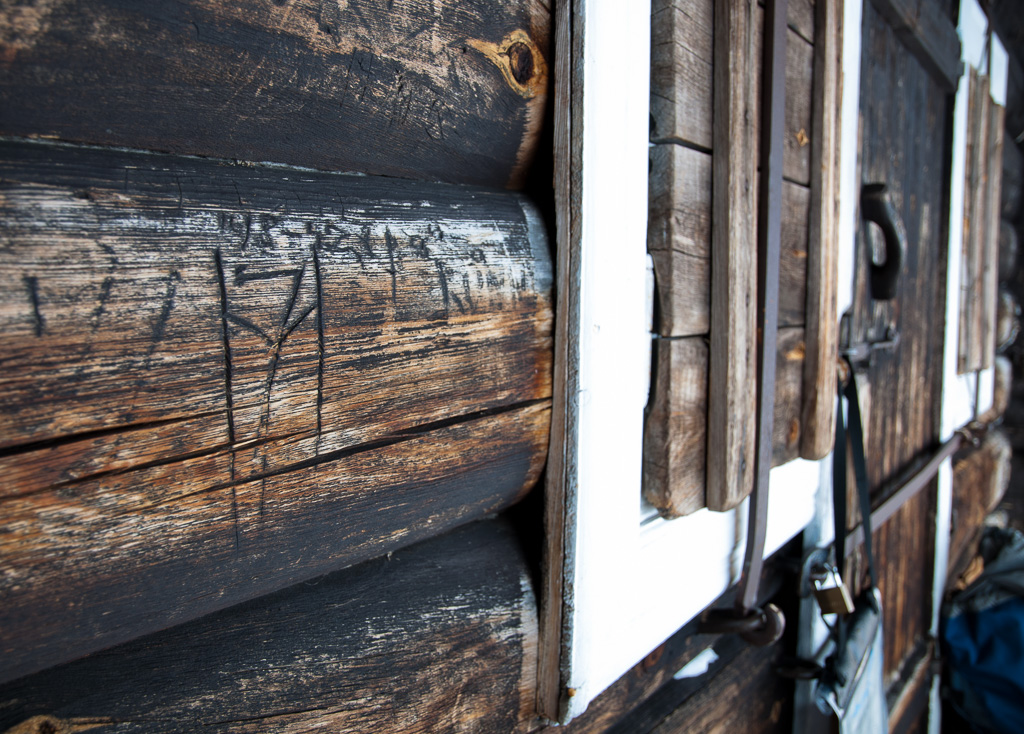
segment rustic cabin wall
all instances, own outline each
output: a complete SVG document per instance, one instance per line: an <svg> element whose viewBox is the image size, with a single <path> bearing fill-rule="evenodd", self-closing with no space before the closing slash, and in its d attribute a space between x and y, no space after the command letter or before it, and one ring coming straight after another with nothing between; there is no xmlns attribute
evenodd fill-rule
<svg viewBox="0 0 1024 734"><path fill-rule="evenodd" d="M544 463L551 397L551 270L542 223L525 200L506 193L322 174L288 175L210 163L28 145L7 145L2 149L3 205L3 457L7 481L3 498L3 676L22 674L73 653L81 654L375 555L510 505L535 483Z"/></svg>
<svg viewBox="0 0 1024 734"><path fill-rule="evenodd" d="M552 392L553 273L542 210L511 189L531 180L546 118L551 9L542 1L455 3L273 2L243 6L211 0L131 5L114 2L0 6L0 318L3 323L0 462L7 478L0 496L0 680L15 678L383 554L509 507L536 484L546 459ZM523 636L490 628L449 641L450 680L469 677L479 655L492 654L500 675L480 680L486 711L462 711L458 698L438 703L434 718L459 728L483 715L494 732L529 719L534 600L525 581L526 565L508 538L479 552L515 575L515 611L500 589L467 575L480 595L464 607L424 596L417 609L424 641L440 639L453 623L473 629L519 615ZM353 612L338 622L362 642L373 639L372 611L428 575L429 562L409 578L369 572L336 591ZM409 710L429 705L437 660L398 645L370 651L382 667L374 682L404 670ZM264 713L314 708L325 690L298 687ZM152 684L185 707L193 671L185 667ZM255 636L224 642L222 661L257 653ZM317 634L324 618L299 612L297 636ZM219 616L197 622L212 637L236 632ZM337 724L382 727L381 712ZM194 722L166 718L166 730L189 730ZM76 695L99 695L86 674ZM288 664L314 677L309 656ZM300 603L299 586L279 599Z"/></svg>
<svg viewBox="0 0 1024 734"><path fill-rule="evenodd" d="M262 598L17 681L0 686L0 731L21 734L66 731L115 732L294 732L310 730L384 732L526 732L533 726L537 628L536 603L518 540L507 522L493 520L474 524L383 557L291 587Z"/></svg>
<svg viewBox="0 0 1024 734"><path fill-rule="evenodd" d="M4 3L0 22L0 134L71 141L254 161L271 161L327 169L521 188L537 149L547 98L551 9L541 0L408 2L290 0L241 4L208 0L178 2L77 2L33 4Z"/></svg>

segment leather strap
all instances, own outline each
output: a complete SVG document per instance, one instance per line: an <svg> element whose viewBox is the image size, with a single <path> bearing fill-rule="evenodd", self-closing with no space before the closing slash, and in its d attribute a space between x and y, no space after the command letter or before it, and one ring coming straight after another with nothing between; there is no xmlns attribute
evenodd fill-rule
<svg viewBox="0 0 1024 734"><path fill-rule="evenodd" d="M865 553L872 588L878 585L872 545L871 506L864 448L864 433L855 376L851 365L849 372L850 377L845 386L840 382L837 411L836 447L833 456L833 504L835 531L835 546L837 563L842 563L846 556L847 514L846 510L847 494L847 464L846 447L848 430L856 486L862 519ZM843 404L844 396L849 410L844 415Z"/></svg>

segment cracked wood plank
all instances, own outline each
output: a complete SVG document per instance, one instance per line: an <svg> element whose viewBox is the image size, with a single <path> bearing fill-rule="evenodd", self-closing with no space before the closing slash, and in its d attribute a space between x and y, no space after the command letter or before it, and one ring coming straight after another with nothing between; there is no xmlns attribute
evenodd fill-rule
<svg viewBox="0 0 1024 734"><path fill-rule="evenodd" d="M705 336L656 339L651 400L645 420L643 472L644 498L666 517L671 518L690 514L706 506L707 413L709 382L709 348ZM805 353L803 327L784 327L778 331L772 466L784 464L798 456L801 431L801 394Z"/></svg>
<svg viewBox="0 0 1024 734"><path fill-rule="evenodd" d="M536 481L545 459L551 400L552 321L551 266L541 223L529 204L517 195L453 186L236 166L193 160L10 143L0 147L0 467L6 479L0 495L0 679L15 677L390 550L512 504Z"/></svg>
<svg viewBox="0 0 1024 734"><path fill-rule="evenodd" d="M550 10L542 0L390 1L386 12L367 0L282 0L253 4L200 0L123 3L50 0L30 5L0 2L0 133L255 161L274 161L316 168L519 188L537 149L548 92Z"/></svg>
<svg viewBox="0 0 1024 734"><path fill-rule="evenodd" d="M235 733L311 731L524 732L532 728L538 616L526 562L514 532L504 521L479 522L405 549L59 667L0 686L0 731L76 731L160 734L196 731ZM81 729L60 729L63 723L80 725Z"/></svg>

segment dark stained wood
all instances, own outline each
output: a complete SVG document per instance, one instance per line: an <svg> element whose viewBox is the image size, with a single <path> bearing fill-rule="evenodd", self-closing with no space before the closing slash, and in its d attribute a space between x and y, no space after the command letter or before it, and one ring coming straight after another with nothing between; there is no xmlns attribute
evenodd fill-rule
<svg viewBox="0 0 1024 734"><path fill-rule="evenodd" d="M860 382L865 425L865 448L869 483L875 495L912 463L933 451L937 443L941 395L943 331L935 328L935 314L945 313L945 294L949 175L949 132L951 99L903 44L872 3L865 3L860 103L862 125L860 182L885 182L907 231L907 250L894 301L872 302L869 295L867 269L871 248L866 225L859 226L851 337L854 341L877 340L891 325L901 334L896 349L879 352ZM884 608L886 675L891 679L927 635L930 626L933 570L935 489L934 481L873 534ZM852 583L866 571L859 555L859 572L849 574ZM874 496L875 507L885 498ZM853 512L851 525L859 521Z"/></svg>
<svg viewBox="0 0 1024 734"><path fill-rule="evenodd" d="M901 672L900 680L895 687L897 695L888 703L889 717L889 729L892 734L911 734L915 732L924 732L928 730L929 702L932 680L932 671L935 664L934 645L930 642L923 646L919 660L907 670Z"/></svg>
<svg viewBox="0 0 1024 734"><path fill-rule="evenodd" d="M649 191L650 209L648 248L654 262L660 317L656 327L660 335L672 337L708 334L710 326L711 248L711 155L677 145L658 145L651 148L651 170ZM783 196L779 312L779 326L801 326L805 323L810 193L806 187L785 181L782 188Z"/></svg>
<svg viewBox="0 0 1024 734"><path fill-rule="evenodd" d="M791 731L793 682L775 674L773 663L778 655L778 648L774 646L762 647L747 646L730 665L724 666L675 711L648 731L652 734L680 734L694 732L727 734L733 732L764 734Z"/></svg>
<svg viewBox="0 0 1024 734"><path fill-rule="evenodd" d="M707 342L703 337L656 340L652 396L645 421L643 475L644 497L667 518L690 514L705 506L704 494L706 471L704 460L708 439L706 426L709 361ZM801 431L801 393L805 350L802 328L781 328L778 334L778 352L775 394L775 417L773 439L773 465L780 465L798 457Z"/></svg>
<svg viewBox="0 0 1024 734"><path fill-rule="evenodd" d="M551 267L540 221L517 195L449 186L278 170L11 143L0 149L0 320L0 446L4 488L0 496L0 680L20 675L385 552L512 504L536 481L546 457L551 395Z"/></svg>
<svg viewBox="0 0 1024 734"><path fill-rule="evenodd" d="M26 5L8 0L0 9L0 133L257 161L275 161L319 168L499 186L520 186L537 147L547 97L550 11L543 0L390 1L385 10L366 0L291 0L246 4L208 0L157 0L141 3L83 1Z"/></svg>
<svg viewBox="0 0 1024 734"><path fill-rule="evenodd" d="M524 558L513 532L501 521L476 523L449 534L315 580L0 687L0 731L34 720L30 732L63 731L62 724L96 732L291 732L296 731L525 732L532 726L537 629L536 606Z"/></svg>
<svg viewBox="0 0 1024 734"><path fill-rule="evenodd" d="M953 470L952 512L948 575L953 575L966 564L966 560L975 552L985 517L997 507L1006 492L1010 477L1012 449L1009 439L1002 431L995 430L988 433L978 447L970 447L954 457Z"/></svg>
<svg viewBox="0 0 1024 734"><path fill-rule="evenodd" d="M838 316L837 307L838 272L838 237L840 154L840 125L843 0L818 0L815 6L815 44L812 122L809 231L806 290L806 340L808 347L804 376L801 457L812 460L823 459L833 449L835 428L836 358L838 351Z"/></svg>
<svg viewBox="0 0 1024 734"><path fill-rule="evenodd" d="M758 138L756 71L760 66L757 51L757 7L754 0L715 0L714 20L712 204L709 373L707 423L706 504L713 511L731 510L752 491L756 426L756 390L751 389L756 376L756 297L757 288L756 189L757 142Z"/></svg>
<svg viewBox="0 0 1024 734"><path fill-rule="evenodd" d="M960 39L952 19L946 14L935 0L871 0L873 5L886 19L903 43L929 72L943 91L951 93L956 91L959 78L962 72Z"/></svg>
<svg viewBox="0 0 1024 734"><path fill-rule="evenodd" d="M713 0L655 0L652 7L651 109L653 142L679 143L706 151L713 149ZM787 42L784 177L805 185L809 184L811 127L812 73L813 4L794 0L788 7L788 19L791 29ZM755 60L751 72L755 84L753 110L759 110L760 68L763 11L757 7L754 12L756 26L753 51Z"/></svg>
<svg viewBox="0 0 1024 734"><path fill-rule="evenodd" d="M578 383L570 355L578 340L580 278L579 257L580 235L580 194L577 174L582 168L582 136L572 120L582 120L582 14L576 0L556 0L554 8L555 33L554 44L554 189L556 229L556 304L553 393L550 439L544 490L544 522L545 536L542 563L542 589L540 604L537 712L551 721L560 719L563 688L561 670L563 643L564 594L565 580L572 575L567 560L575 556L565 550L566 539L571 536L566 520L568 498L575 473L574 454L568 447L575 446L577 423L572 414Z"/></svg>

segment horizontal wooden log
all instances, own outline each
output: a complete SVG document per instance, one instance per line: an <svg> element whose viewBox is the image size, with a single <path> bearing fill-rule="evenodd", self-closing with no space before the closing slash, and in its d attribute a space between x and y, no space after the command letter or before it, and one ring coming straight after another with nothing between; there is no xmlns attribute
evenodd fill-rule
<svg viewBox="0 0 1024 734"><path fill-rule="evenodd" d="M713 149L713 0L657 0L652 9L651 112L652 122L651 141L679 143L707 151ZM813 32L813 6L798 1L788 5L790 29L788 36L786 72L786 101L784 146L784 176L789 180L808 185L810 175L810 159L813 53L808 31ZM756 19L753 76L756 80L754 106L755 118L759 111L762 13L758 8Z"/></svg>
<svg viewBox="0 0 1024 734"><path fill-rule="evenodd" d="M711 234L711 155L676 145L658 145L651 149L650 201L648 239L648 249L654 262L660 316L657 330L660 335L675 337L707 334L710 328ZM783 194L779 313L779 326L802 326L805 322L808 245L809 189L784 181Z"/></svg>
<svg viewBox="0 0 1024 734"><path fill-rule="evenodd" d="M0 147L0 465L5 478L0 507L0 680L23 674L373 556L509 505L534 483L545 460L551 398L551 267L541 222L518 195L372 178L249 168L163 157L9 144Z"/></svg>
<svg viewBox="0 0 1024 734"><path fill-rule="evenodd" d="M243 4L213 0L154 0L144 3L78 1L32 5L5 2L0 13L0 134L29 136L248 160L285 162L318 168L501 186L519 187L537 146L547 97L550 11L543 0L444 0L431 4L410 0L388 3L386 9L365 0L285 0Z"/></svg>
<svg viewBox="0 0 1024 734"><path fill-rule="evenodd" d="M667 518L691 514L705 506L707 411L709 356L706 339L702 337L656 340L653 388L645 422L643 470L644 497ZM773 467L798 457L801 431L801 396L805 350L803 328L781 328L779 332L775 395L773 441Z"/></svg>
<svg viewBox="0 0 1024 734"><path fill-rule="evenodd" d="M76 731L161 734L176 732L259 732L338 731L523 732L533 720L533 688L536 660L536 608L525 560L512 530L501 521L476 524L349 569L0 687L0 730L35 732Z"/></svg>

